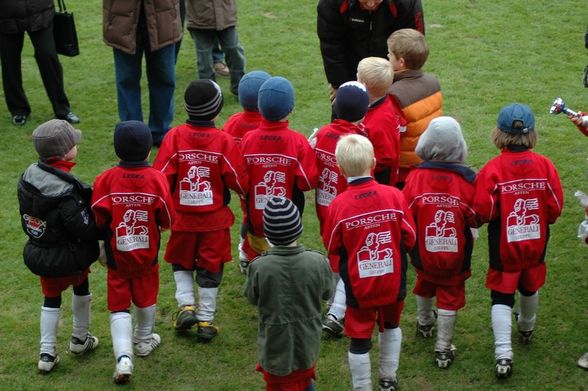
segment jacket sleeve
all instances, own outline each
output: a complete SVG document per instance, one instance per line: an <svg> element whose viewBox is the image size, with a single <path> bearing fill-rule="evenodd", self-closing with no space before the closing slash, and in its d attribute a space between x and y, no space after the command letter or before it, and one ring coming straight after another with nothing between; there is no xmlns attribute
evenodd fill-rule
<svg viewBox="0 0 588 391"><path fill-rule="evenodd" d="M342 246L340 226L336 220L336 216L334 212L333 203L327 209L327 213L324 226L322 240L327 251L330 265L333 272L339 272L339 254Z"/></svg>
<svg viewBox="0 0 588 391"><path fill-rule="evenodd" d="M247 277L246 281L244 294L250 303L257 306L259 299L259 289L257 268L255 262L253 262L249 265L248 270Z"/></svg>
<svg viewBox="0 0 588 391"><path fill-rule="evenodd" d="M552 162L547 161L548 173L548 178L549 182L548 184L550 193L547 202L547 216L549 224L553 224L561 214L563 207L563 192L560 179L557 171L555 167Z"/></svg>
<svg viewBox="0 0 588 391"><path fill-rule="evenodd" d="M491 221L498 217L499 212L498 197L498 193L496 190L496 183L492 179L492 173L489 166L485 166L478 174L475 181L475 190L473 208L478 218L480 225Z"/></svg>
<svg viewBox="0 0 588 391"><path fill-rule="evenodd" d="M239 148L231 137L227 137L226 142L227 142L224 155L223 155L224 163L222 169L222 174L224 182L230 189L236 192L241 196L245 196L248 191L249 179L244 158Z"/></svg>
<svg viewBox="0 0 588 391"><path fill-rule="evenodd" d="M178 167L178 162L176 154L172 152L171 148L168 146L171 142L170 137L165 137L162 143L155 159L153 163L153 168L159 171L163 172L166 177L171 191L173 192L176 184L176 180Z"/></svg>
<svg viewBox="0 0 588 391"><path fill-rule="evenodd" d="M318 179L318 175L316 163L316 154L305 137L301 135L300 140L300 144L298 158L299 165L296 174L296 187L302 191L307 191L316 188Z"/></svg>
<svg viewBox="0 0 588 391"><path fill-rule="evenodd" d="M348 80L346 60L349 51L345 31L346 27L343 17L339 11L338 6L338 2L333 0L320 0L317 7L317 33L320 43L320 49L326 76L329 83L336 88Z"/></svg>
<svg viewBox="0 0 588 391"><path fill-rule="evenodd" d="M60 205L60 214L63 224L63 225L70 235L84 241L90 241L99 240L101 237L101 233L97 226L92 212L89 205L84 202L77 196L73 196L71 197L67 197Z"/></svg>
<svg viewBox="0 0 588 391"><path fill-rule="evenodd" d="M162 186L161 193L161 198L160 202L156 211L156 220L158 225L162 230L169 229L171 226L175 217L175 211L172 197L169 188ZM163 183L163 185L167 186L167 183Z"/></svg>
<svg viewBox="0 0 588 391"><path fill-rule="evenodd" d="M323 290L321 298L324 300L327 300L333 295L335 287L334 284L333 275L327 258L323 257L321 260L321 267L322 265L321 275L323 282Z"/></svg>
<svg viewBox="0 0 588 391"><path fill-rule="evenodd" d="M416 29L425 35L425 27L422 3L421 0L402 0L398 2L399 13L398 16L398 29L405 28L409 28Z"/></svg>
<svg viewBox="0 0 588 391"><path fill-rule="evenodd" d="M407 202L401 194L399 193L403 211L403 215L401 223L402 242L406 250L411 250L414 246L416 242L416 225L411 211L408 206Z"/></svg>

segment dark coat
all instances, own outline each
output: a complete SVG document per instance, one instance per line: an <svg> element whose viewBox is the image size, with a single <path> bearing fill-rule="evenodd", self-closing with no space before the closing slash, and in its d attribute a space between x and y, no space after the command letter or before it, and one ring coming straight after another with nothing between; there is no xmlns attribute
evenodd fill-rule
<svg viewBox="0 0 588 391"><path fill-rule="evenodd" d="M355 80L359 61L363 58L373 56L387 58L387 40L391 33L402 28L414 28L424 33L423 13L421 0L384 0L376 11L364 11L357 0L320 0L317 7L317 32L320 42L320 48L327 80L333 87L337 88L346 81Z"/></svg>
<svg viewBox="0 0 588 391"><path fill-rule="evenodd" d="M54 17L54 5L53 0L0 0L0 33L5 34L14 34L26 31L32 32L44 29L51 25Z"/></svg>

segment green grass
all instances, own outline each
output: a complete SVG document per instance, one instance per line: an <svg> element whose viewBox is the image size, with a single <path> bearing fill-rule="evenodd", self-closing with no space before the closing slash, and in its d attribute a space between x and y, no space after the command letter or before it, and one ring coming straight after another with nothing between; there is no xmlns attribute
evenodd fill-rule
<svg viewBox="0 0 588 391"><path fill-rule="evenodd" d="M475 390L498 389L529 390L588 390L588 373L575 367L576 358L588 349L586 294L588 290L587 249L576 240L575 233L583 214L572 193L577 189L588 190L586 152L588 141L562 116L548 115L549 107L555 96L562 96L572 109L588 111L588 92L581 84L581 72L586 64L588 51L582 46L586 23L585 1L571 0L557 4L543 0L530 2L455 0L425 0L425 19L431 55L424 69L439 76L444 94L444 112L460 120L470 149L469 163L478 170L497 152L488 139L501 106L514 101L530 104L535 113L539 138L536 150L552 158L564 184L566 208L553 230L548 252L548 281L541 293L535 342L527 348L515 342L515 375L505 383L499 383L493 377L493 340L490 325L490 294L484 287L487 256L485 228L474 250L473 275L467 284L467 307L458 314L455 340L459 356L450 371L439 371L432 362L433 341L417 340L414 334L415 302L409 294L402 320L404 336L399 374L402 390ZM111 380L114 364L106 303L105 270L97 264L92 267L91 288L94 296L92 332L101 338L101 346L91 356L78 358L66 353L71 322L70 291L65 293L58 342L63 361L49 377L37 374L39 308L43 300L37 278L24 267L21 255L25 237L20 228L15 191L18 175L36 158L29 137L36 126L53 117L28 40L23 55L23 78L33 111L25 127L13 128L6 107L0 103L0 164L4 171L0 178L0 238L0 304L0 389L25 390L87 390L115 388ZM243 280L235 262L228 264L220 293L217 320L222 332L211 344L198 344L192 336L176 336L169 323L175 307L175 286L169 265L163 262L156 328L164 342L152 357L135 360L135 373L129 390L258 390L264 387L261 375L255 372L257 311L242 298ZM239 5L239 33L246 52L248 70L259 69L290 78L296 90L296 108L291 117L291 126L308 135L313 127L328 123L330 115L327 89L315 31L315 1L291 2L280 0L240 0ZM76 17L82 54L75 58L62 58L67 92L73 109L82 119L83 140L75 173L88 182L117 161L112 147L112 130L118 121L112 52L101 40L101 1L80 1L69 4ZM351 389L346 353L349 341L324 339L318 364L318 390ZM174 124L182 123L186 117L182 109L183 89L196 75L195 56L191 37L185 36L177 68L176 115ZM302 240L309 248L322 249L310 192L304 220L305 230ZM240 108L236 99L229 94L227 79L219 80L227 96L219 125ZM372 349L372 372L376 377L377 348ZM414 284L414 271L409 271L409 285Z"/></svg>

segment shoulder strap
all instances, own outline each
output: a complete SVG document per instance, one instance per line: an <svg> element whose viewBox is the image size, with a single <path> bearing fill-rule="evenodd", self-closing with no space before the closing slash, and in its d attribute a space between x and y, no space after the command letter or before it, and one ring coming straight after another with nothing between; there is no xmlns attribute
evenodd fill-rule
<svg viewBox="0 0 588 391"><path fill-rule="evenodd" d="M64 0L58 0L57 2L58 4L59 12L66 12L67 10L66 5Z"/></svg>

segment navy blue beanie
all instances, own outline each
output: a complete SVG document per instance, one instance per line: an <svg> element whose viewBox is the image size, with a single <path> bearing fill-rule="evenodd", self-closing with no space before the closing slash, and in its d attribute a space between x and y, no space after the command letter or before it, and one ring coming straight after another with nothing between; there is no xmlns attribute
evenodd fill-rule
<svg viewBox="0 0 588 391"><path fill-rule="evenodd" d="M240 104L245 110L258 112L258 93L261 85L272 76L265 71L257 70L248 73L243 76L239 83L238 90L238 96Z"/></svg>
<svg viewBox="0 0 588 391"><path fill-rule="evenodd" d="M258 96L258 105L259 111L264 118L269 121L278 121L283 119L290 114L294 107L295 99L293 86L286 78L277 76L268 79L261 85Z"/></svg>
<svg viewBox="0 0 588 391"><path fill-rule="evenodd" d="M142 161L146 160L153 144L152 134L148 126L141 121L131 120L121 122L116 125L114 133L114 146L115 152L120 159L124 161Z"/></svg>
<svg viewBox="0 0 588 391"><path fill-rule="evenodd" d="M364 85L356 81L351 81L343 84L338 88L334 104L334 111L338 119L339 118L351 122L355 122L364 118L367 112L369 104L369 97Z"/></svg>

